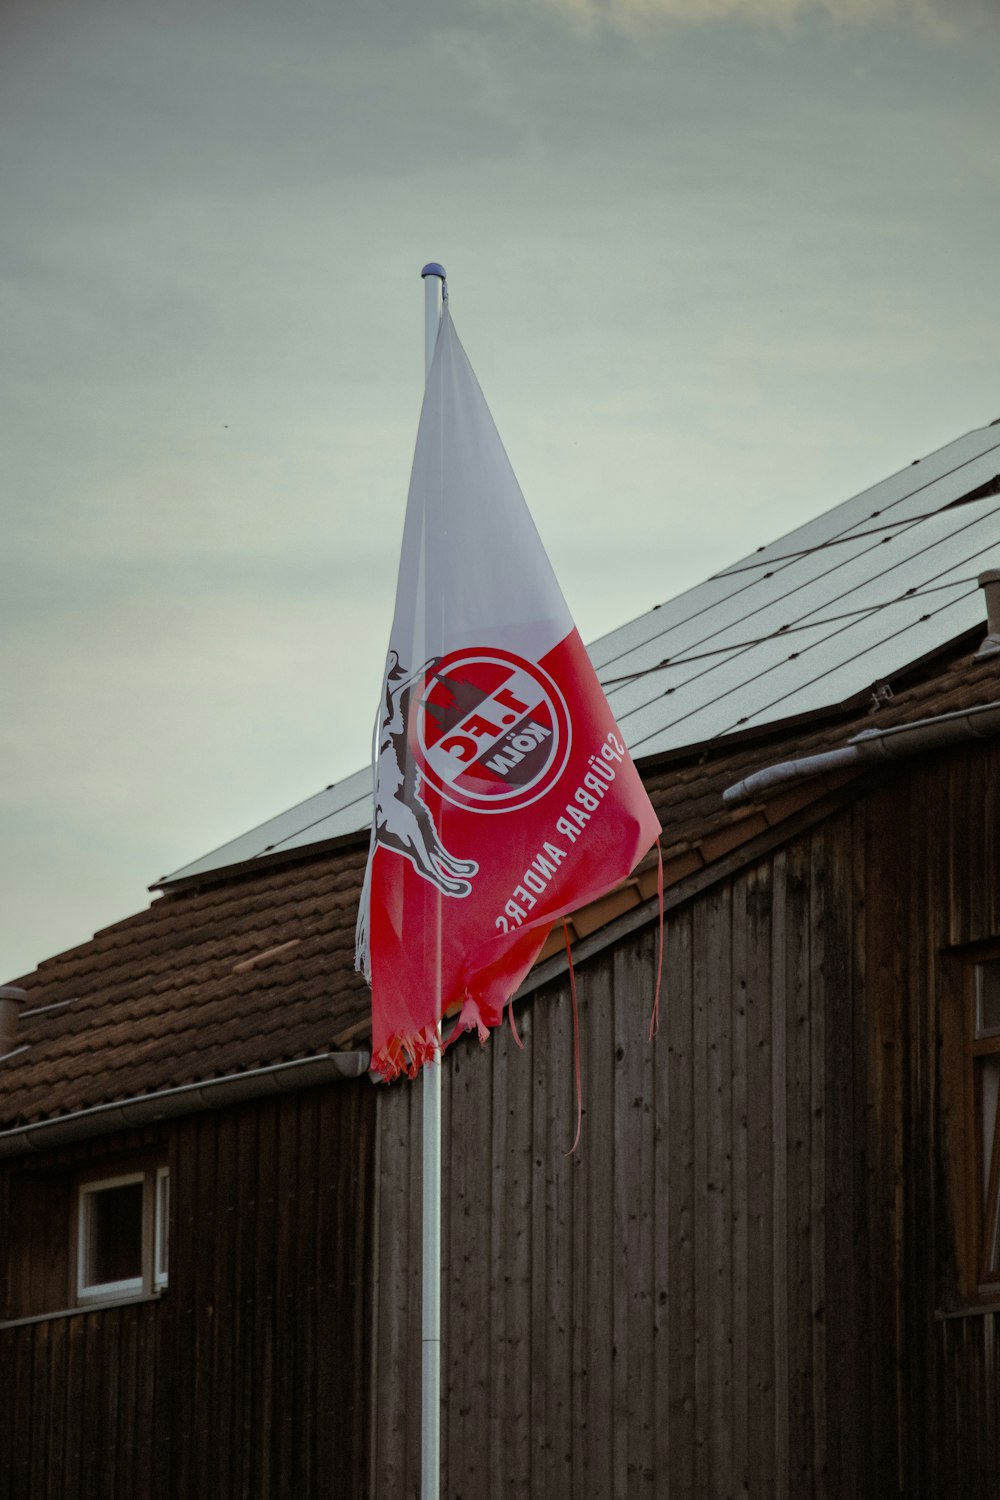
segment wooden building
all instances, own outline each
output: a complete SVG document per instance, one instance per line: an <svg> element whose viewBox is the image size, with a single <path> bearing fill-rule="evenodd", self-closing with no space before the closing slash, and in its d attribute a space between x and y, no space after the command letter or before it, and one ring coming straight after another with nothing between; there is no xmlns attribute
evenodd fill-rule
<svg viewBox="0 0 1000 1500"><path fill-rule="evenodd" d="M657 1037L647 1037L659 947L655 860L571 922L583 1069L583 1142L567 1157L575 1128L570 992L561 936L553 938L516 1003L522 1051L504 1029L483 1048L464 1037L445 1057L443 1491L450 1497L756 1497L817 1500L994 1496L1000 1459L1000 655L983 648L986 608L980 592L977 622L838 701L642 757L641 768L664 826L666 985ZM148 908L0 991L0 1387L6 1396L0 1500L226 1500L418 1495L420 1091L408 1083L374 1087L367 1074L367 996L353 971L353 923L367 839L357 830L181 871Z"/></svg>
<svg viewBox="0 0 1000 1500"><path fill-rule="evenodd" d="M997 1254L996 1066L1000 1028L1000 741L966 741L830 786L810 781L676 852L667 897L667 1001L655 1043L645 1038L657 956L655 901L639 905L577 943L585 1106L583 1149L567 1160L574 1116L566 975L543 976L519 1023L525 1055L501 1034L485 1049L457 1048L446 1071L446 1494L595 1496L922 1497L996 1495L998 1469L1000 1261ZM373 1352L380 1495L405 1488L417 1459L405 1401L416 1380L418 1109L412 1089L380 1095L379 1288L410 1284L405 1296L377 1298ZM894 716L998 690L1000 658L980 673L958 669L895 700ZM654 795L672 796L690 766L649 778ZM696 770L714 782L723 768L708 761Z"/></svg>

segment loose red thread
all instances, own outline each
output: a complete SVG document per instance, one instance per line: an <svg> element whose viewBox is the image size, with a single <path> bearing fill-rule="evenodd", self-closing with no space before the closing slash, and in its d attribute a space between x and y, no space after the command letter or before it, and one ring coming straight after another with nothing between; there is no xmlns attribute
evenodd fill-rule
<svg viewBox="0 0 1000 1500"><path fill-rule="evenodd" d="M524 1044L518 1032L514 1016L513 995L508 1002L508 1021L513 1038L517 1046L520 1050L524 1050Z"/></svg>

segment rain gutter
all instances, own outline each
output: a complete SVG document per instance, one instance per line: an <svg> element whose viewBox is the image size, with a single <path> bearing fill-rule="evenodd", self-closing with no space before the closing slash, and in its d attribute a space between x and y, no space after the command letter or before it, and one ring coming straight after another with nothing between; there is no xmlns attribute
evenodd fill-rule
<svg viewBox="0 0 1000 1500"><path fill-rule="evenodd" d="M882 730L870 729L855 735L846 746L827 752L775 764L754 773L724 791L723 800L730 807L753 801L785 784L855 767L859 768L883 761L901 759L975 739L988 739L1000 735L1000 701Z"/></svg>
<svg viewBox="0 0 1000 1500"><path fill-rule="evenodd" d="M150 1124L211 1109L363 1075L370 1067L370 1055L366 1050L326 1053L190 1084L157 1091L0 1131L0 1159L32 1150L40 1151L117 1130Z"/></svg>

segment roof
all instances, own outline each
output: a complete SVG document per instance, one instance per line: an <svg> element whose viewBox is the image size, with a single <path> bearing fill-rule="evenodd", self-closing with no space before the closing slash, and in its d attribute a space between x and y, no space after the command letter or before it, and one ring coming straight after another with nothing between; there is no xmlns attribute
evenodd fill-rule
<svg viewBox="0 0 1000 1500"><path fill-rule="evenodd" d="M353 969L354 923L368 840L362 837L334 849L302 848L294 862L261 862L219 881L167 891L142 912L101 931L92 941L42 963L34 973L15 981L28 991L28 1011L21 1020L24 1048L0 1060L0 1130L144 1094L366 1044L369 1027L369 994ZM891 697L828 713L822 722L779 726L705 746L646 769L646 785L664 826L663 853L668 888L744 846L750 858L756 838L825 792L823 781L793 788L748 808L728 809L721 799L725 787L794 749L803 755L842 743L859 729L905 723L1000 699L1000 658L973 663L970 657L983 632L979 630L918 670ZM649 861L616 894L576 915L572 927L579 938L655 893L656 871Z"/></svg>
<svg viewBox="0 0 1000 1500"><path fill-rule="evenodd" d="M368 991L353 969L354 922L367 849L357 847L298 867L256 871L254 877L154 900L148 909L102 930L90 941L42 963L34 973L16 981L29 995L18 1031L27 1047L0 1060L0 1126L98 1106L111 1101L359 1044L368 1026Z"/></svg>
<svg viewBox="0 0 1000 1500"><path fill-rule="evenodd" d="M589 649L613 711L636 760L643 761L843 705L857 704L875 681L886 681L979 623L984 611L977 573L1000 554L1000 424L968 433L597 641ZM367 767L165 877L157 885L168 886L331 841L351 837L371 824L371 772Z"/></svg>
<svg viewBox="0 0 1000 1500"><path fill-rule="evenodd" d="M842 704L977 624L984 610L976 576L1000 550L1000 426L994 425L968 434L806 524L684 594L607 635L590 649L617 718L635 758L647 757Z"/></svg>

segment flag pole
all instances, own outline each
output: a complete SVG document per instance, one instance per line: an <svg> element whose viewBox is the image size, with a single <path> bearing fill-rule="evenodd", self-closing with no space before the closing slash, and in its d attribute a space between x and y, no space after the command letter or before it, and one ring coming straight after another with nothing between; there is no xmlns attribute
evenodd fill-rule
<svg viewBox="0 0 1000 1500"><path fill-rule="evenodd" d="M441 1142L442 1070L440 1049L431 1063L423 1068L422 1242L422 1369L421 1392L421 1500L438 1500L440 1485L441 1217ZM446 273L442 266L433 262L424 266L421 273L425 291L425 379L430 370L446 291ZM440 895L438 899L438 955L440 959ZM440 962L437 963L437 980L440 988Z"/></svg>

